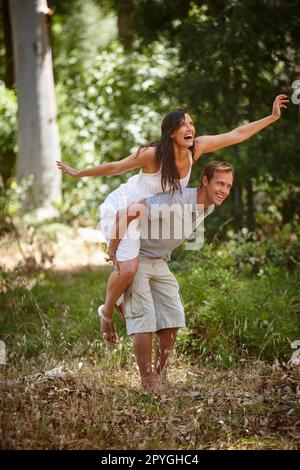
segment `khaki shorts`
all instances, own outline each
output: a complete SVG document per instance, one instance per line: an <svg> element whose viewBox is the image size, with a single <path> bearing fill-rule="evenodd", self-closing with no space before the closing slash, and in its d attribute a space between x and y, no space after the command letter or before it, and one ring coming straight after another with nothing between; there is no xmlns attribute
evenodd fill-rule
<svg viewBox="0 0 300 470"><path fill-rule="evenodd" d="M140 258L138 271L133 282L128 288L125 293L125 312L127 332L130 335L138 333L153 332L168 328L177 328L185 326L184 309L182 300L179 291L179 286L175 276L171 273L165 260L161 258Z"/></svg>

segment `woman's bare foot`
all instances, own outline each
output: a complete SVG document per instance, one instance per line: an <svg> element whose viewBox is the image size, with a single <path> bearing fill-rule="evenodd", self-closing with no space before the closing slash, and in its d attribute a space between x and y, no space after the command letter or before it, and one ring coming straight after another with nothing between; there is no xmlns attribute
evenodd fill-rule
<svg viewBox="0 0 300 470"><path fill-rule="evenodd" d="M114 327L113 319L112 318L110 319L104 315L103 308L104 310L104 305L101 305L98 309L98 313L100 320L100 330L102 335L105 340L111 343L115 343L117 342L117 338L116 333Z"/></svg>

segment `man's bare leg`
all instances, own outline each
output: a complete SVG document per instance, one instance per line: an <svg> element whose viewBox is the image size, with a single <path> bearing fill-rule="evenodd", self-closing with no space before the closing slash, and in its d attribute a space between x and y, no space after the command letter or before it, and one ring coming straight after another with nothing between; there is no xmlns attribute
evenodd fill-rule
<svg viewBox="0 0 300 470"><path fill-rule="evenodd" d="M138 333L134 335L134 350L141 378L143 388L147 390L154 390L156 383L156 373L153 372L151 359L152 355L152 333Z"/></svg>
<svg viewBox="0 0 300 470"><path fill-rule="evenodd" d="M155 357L155 369L158 376L163 380L165 374L167 363L168 358L170 353L171 352L175 342L177 333L179 328L167 328L158 331L157 334L156 359Z"/></svg>

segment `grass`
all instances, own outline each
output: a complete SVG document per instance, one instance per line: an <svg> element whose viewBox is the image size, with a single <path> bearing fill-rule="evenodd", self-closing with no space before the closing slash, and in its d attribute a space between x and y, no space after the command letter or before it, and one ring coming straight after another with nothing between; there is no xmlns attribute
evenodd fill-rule
<svg viewBox="0 0 300 470"><path fill-rule="evenodd" d="M290 344L300 337L300 307L299 296L300 268L290 272L268 264L259 274L254 276L238 272L235 266L231 264L227 265L228 260L222 258L209 250L203 250L198 260L194 257L192 263L179 264L173 263L185 303L185 309L188 329L182 331L178 341L178 347L181 352L202 360L217 362L225 367L231 367L235 365L241 360L264 360L272 362L276 359L287 361L291 354Z"/></svg>
<svg viewBox="0 0 300 470"><path fill-rule="evenodd" d="M97 307L105 297L105 290L108 271L86 270L82 272L62 274L42 271L29 274L21 273L17 276L13 275L6 281L13 286L3 294L0 300L2 337L5 342L10 359L14 361L15 367L22 356L26 359L35 358L46 352L60 360L67 357L79 357L99 347L101 352L101 339L98 330ZM116 324L119 330L124 333L125 328L116 317Z"/></svg>
<svg viewBox="0 0 300 470"><path fill-rule="evenodd" d="M182 288L189 328L180 334L169 368L169 382L159 393L151 394L142 392L130 340L126 335L124 325L116 315L116 325L121 339L117 346L107 345L100 336L96 308L104 297L108 271L104 269L88 269L58 273L43 269L31 270L22 269L1 273L0 320L1 340L5 342L7 365L1 365L0 445L2 449L252 449L300 449L300 367L286 362L291 353L288 342L299 338L298 291L299 272L288 274L277 269L255 277L236 273L230 267L210 256L199 270L197 263L172 263ZM282 340L273 342L277 333Z"/></svg>
<svg viewBox="0 0 300 470"><path fill-rule="evenodd" d="M299 404L295 407L295 389L299 376L294 369L273 369L263 363L257 363L234 372L194 368L186 364L171 368L169 379L172 385L156 395L145 394L140 390L137 372L130 367L112 367L101 360L96 363L86 360L80 369L76 361L63 363L61 377L46 379L42 376L29 376L3 383L1 392L4 405L1 414L1 447L8 449L242 449L299 449Z"/></svg>

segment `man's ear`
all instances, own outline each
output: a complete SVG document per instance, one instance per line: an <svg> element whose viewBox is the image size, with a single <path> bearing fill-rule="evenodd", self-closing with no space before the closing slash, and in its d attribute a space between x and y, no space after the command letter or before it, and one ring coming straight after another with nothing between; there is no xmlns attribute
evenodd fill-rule
<svg viewBox="0 0 300 470"><path fill-rule="evenodd" d="M202 186L207 186L208 184L208 179L206 175L205 174L202 178Z"/></svg>

